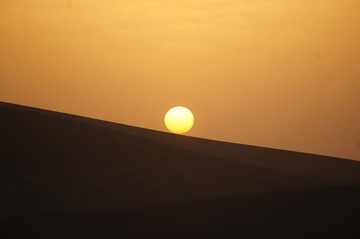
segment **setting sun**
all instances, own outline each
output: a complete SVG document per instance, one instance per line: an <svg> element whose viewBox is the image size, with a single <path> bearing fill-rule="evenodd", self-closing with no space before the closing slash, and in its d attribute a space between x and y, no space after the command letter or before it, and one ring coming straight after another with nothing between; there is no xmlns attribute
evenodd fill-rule
<svg viewBox="0 0 360 239"><path fill-rule="evenodd" d="M169 0L0 0L0 200L1 238L94 238L184 238L268 238L292 238L360 239L359 220L360 202L360 0Z"/></svg>
<svg viewBox="0 0 360 239"><path fill-rule="evenodd" d="M181 134L187 132L193 127L194 121L194 117L191 111L184 107L178 106L169 110L166 114L164 119L166 127L168 128L168 130L174 133Z"/></svg>

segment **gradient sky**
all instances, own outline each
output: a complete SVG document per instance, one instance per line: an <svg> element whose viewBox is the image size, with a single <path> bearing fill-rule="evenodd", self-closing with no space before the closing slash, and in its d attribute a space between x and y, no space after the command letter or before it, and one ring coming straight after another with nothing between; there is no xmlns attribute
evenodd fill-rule
<svg viewBox="0 0 360 239"><path fill-rule="evenodd" d="M360 160L360 0L354 0L99 0L0 0L0 100L15 103L101 119L158 130L167 131L162 119L169 108L180 105L190 108L195 116L195 126L187 135L246 144L291 150Z"/></svg>

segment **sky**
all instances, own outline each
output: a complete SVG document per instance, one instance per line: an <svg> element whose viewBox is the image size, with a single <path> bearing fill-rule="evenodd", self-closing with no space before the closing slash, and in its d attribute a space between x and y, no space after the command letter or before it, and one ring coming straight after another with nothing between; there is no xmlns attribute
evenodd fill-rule
<svg viewBox="0 0 360 239"><path fill-rule="evenodd" d="M193 113L195 118L194 128L185 135L239 143L360 160L360 0L119 0L0 0L0 101L9 102L100 119L167 132L163 119L168 109L179 105L188 107Z"/></svg>

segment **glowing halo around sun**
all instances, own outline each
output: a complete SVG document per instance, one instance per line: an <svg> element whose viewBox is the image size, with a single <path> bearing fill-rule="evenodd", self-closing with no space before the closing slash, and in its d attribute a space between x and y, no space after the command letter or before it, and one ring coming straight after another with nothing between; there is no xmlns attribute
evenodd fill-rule
<svg viewBox="0 0 360 239"><path fill-rule="evenodd" d="M185 133L189 131L193 126L194 122L194 117L191 111L185 107L179 106L170 109L166 114L164 120L166 126L168 130L174 133L179 134Z"/></svg>

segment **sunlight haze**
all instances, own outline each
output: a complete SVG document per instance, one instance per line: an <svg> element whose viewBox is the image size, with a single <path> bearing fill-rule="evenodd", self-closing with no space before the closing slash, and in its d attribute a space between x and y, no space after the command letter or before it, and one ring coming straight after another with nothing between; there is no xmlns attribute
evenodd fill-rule
<svg viewBox="0 0 360 239"><path fill-rule="evenodd" d="M275 0L175 0L171 1L159 0L0 0L0 101L9 102L79 115L157 130L166 131L163 118L168 109L177 105L186 105L196 116L196 124L187 135L218 140L360 160L360 2L356 0L309 0L297 1Z"/></svg>

